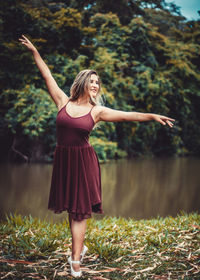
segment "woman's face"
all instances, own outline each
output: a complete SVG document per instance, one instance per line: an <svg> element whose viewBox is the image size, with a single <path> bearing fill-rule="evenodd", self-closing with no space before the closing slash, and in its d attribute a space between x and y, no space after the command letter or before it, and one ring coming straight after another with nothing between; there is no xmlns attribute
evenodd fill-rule
<svg viewBox="0 0 200 280"><path fill-rule="evenodd" d="M99 91L99 81L97 75L93 74L90 77L89 83L88 86L89 95L94 98L96 98L97 95Z"/></svg>

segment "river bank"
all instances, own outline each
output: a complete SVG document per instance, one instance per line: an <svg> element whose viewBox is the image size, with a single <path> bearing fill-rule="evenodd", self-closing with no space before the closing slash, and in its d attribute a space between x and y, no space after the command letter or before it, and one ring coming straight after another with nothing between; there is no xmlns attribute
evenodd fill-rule
<svg viewBox="0 0 200 280"><path fill-rule="evenodd" d="M187 214L183 213L174 217L169 216L164 218L160 217L156 219L140 220L110 217L105 217L101 220L92 219L88 220L88 224L86 238L85 242L89 248L89 252L85 258L82 268L84 273L82 279L97 279L101 280L110 279L199 279L200 275L200 251L199 247L200 235L200 215L196 213ZM58 223L52 223L29 216L11 215L5 221L0 223L0 231L1 235L0 242L1 253L0 258L1 271L0 278L3 279L71 279L69 272L69 266L66 262L67 258L70 253L71 243L69 224L65 221Z"/></svg>

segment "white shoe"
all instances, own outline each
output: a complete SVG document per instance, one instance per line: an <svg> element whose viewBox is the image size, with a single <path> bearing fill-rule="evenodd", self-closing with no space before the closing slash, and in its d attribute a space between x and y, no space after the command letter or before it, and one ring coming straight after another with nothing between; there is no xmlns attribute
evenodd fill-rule
<svg viewBox="0 0 200 280"><path fill-rule="evenodd" d="M80 264L80 261L73 261L71 257L71 255L68 259L68 263L70 264L71 271L71 275L74 277L81 277L82 273L80 269L80 271L76 271L74 270L72 265L73 263L76 264Z"/></svg>
<svg viewBox="0 0 200 280"><path fill-rule="evenodd" d="M83 249L80 255L81 257L80 262L83 262L83 259L85 255L88 250L88 247L84 245Z"/></svg>

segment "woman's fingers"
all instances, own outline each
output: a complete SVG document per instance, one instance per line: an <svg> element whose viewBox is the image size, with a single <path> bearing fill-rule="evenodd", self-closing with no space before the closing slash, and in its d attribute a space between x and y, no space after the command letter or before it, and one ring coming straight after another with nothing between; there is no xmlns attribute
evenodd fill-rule
<svg viewBox="0 0 200 280"><path fill-rule="evenodd" d="M30 51L34 51L37 50L33 44L32 45L31 41L29 41L23 34L20 39L19 37L19 41L22 42L20 43L26 46Z"/></svg>
<svg viewBox="0 0 200 280"><path fill-rule="evenodd" d="M26 43L30 43L31 45L31 42L27 39L29 38L27 38L23 35L21 36L24 38L19 38L20 41Z"/></svg>
<svg viewBox="0 0 200 280"><path fill-rule="evenodd" d="M24 39L25 37L25 40L29 41L28 38L23 35L22 36Z"/></svg>
<svg viewBox="0 0 200 280"><path fill-rule="evenodd" d="M20 38L19 37L19 41L26 43L28 43L27 40Z"/></svg>
<svg viewBox="0 0 200 280"><path fill-rule="evenodd" d="M166 125L166 122L163 120L161 120L163 119L158 117L157 119L154 119L163 125Z"/></svg>
<svg viewBox="0 0 200 280"><path fill-rule="evenodd" d="M173 126L173 122L176 120L168 117L163 116L165 117L161 117L162 121L163 121L169 125L171 128Z"/></svg>
<svg viewBox="0 0 200 280"><path fill-rule="evenodd" d="M22 39L20 39L18 40L22 42L21 43L25 45L29 45L30 44L26 41Z"/></svg>
<svg viewBox="0 0 200 280"><path fill-rule="evenodd" d="M158 120L161 124L166 125L166 124L170 126L170 127L174 127L172 126L175 124L171 123L175 121L175 119L170 118L163 116L159 116L159 119Z"/></svg>
<svg viewBox="0 0 200 280"><path fill-rule="evenodd" d="M169 121L174 121L176 120L165 116L160 116L164 121L168 120Z"/></svg>
<svg viewBox="0 0 200 280"><path fill-rule="evenodd" d="M175 121L175 119L169 118L166 119L170 121Z"/></svg>
<svg viewBox="0 0 200 280"><path fill-rule="evenodd" d="M173 127L173 123L168 120L166 120L166 123L171 127Z"/></svg>
<svg viewBox="0 0 200 280"><path fill-rule="evenodd" d="M170 121L167 119L166 122L170 127L173 127L174 124Z"/></svg>
<svg viewBox="0 0 200 280"><path fill-rule="evenodd" d="M23 39L19 38L19 41L23 42L27 42Z"/></svg>
<svg viewBox="0 0 200 280"><path fill-rule="evenodd" d="M30 50L34 50L35 48L33 44L31 43L32 42L27 39L29 38L26 38L23 34L21 38L19 38L19 41L24 45Z"/></svg>

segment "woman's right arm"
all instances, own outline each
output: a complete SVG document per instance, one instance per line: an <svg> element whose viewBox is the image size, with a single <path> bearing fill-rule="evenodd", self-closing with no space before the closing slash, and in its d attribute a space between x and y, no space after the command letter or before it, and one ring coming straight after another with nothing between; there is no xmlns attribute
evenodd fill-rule
<svg viewBox="0 0 200 280"><path fill-rule="evenodd" d="M25 45L32 53L36 64L42 75L45 80L48 90L50 94L58 109L59 111L65 103L68 101L68 96L60 89L52 75L48 67L44 61L41 57L35 46L23 35L22 34L22 38L19 39L23 45Z"/></svg>

